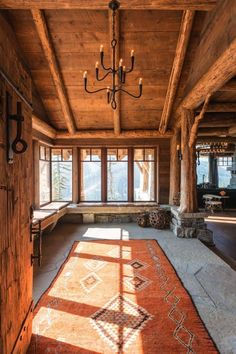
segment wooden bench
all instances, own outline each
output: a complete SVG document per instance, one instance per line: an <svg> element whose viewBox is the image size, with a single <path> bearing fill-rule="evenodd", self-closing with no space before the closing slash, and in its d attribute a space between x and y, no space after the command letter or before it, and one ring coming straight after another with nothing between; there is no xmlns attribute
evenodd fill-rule
<svg viewBox="0 0 236 354"><path fill-rule="evenodd" d="M42 231L50 227L50 231L52 231L56 225L59 219L66 214L67 210L67 206L70 204L67 202L53 202L49 204L47 204L47 205L40 208L41 209L34 210L32 223L33 225L37 225L40 220L41 224L41 229Z"/></svg>

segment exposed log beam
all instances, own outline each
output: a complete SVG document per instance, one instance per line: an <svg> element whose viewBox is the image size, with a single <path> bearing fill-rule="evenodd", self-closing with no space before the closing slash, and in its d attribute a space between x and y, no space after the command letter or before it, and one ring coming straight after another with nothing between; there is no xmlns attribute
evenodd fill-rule
<svg viewBox="0 0 236 354"><path fill-rule="evenodd" d="M224 112L232 113L236 113L236 103L233 103L222 102L218 103L213 103L209 104L207 108L207 112L217 112L226 113ZM200 107L195 110L199 113L202 107Z"/></svg>
<svg viewBox="0 0 236 354"><path fill-rule="evenodd" d="M236 92L236 79L233 79L229 81L223 86L218 90L221 92Z"/></svg>
<svg viewBox="0 0 236 354"><path fill-rule="evenodd" d="M160 132L164 134L167 129L175 98L180 78L185 57L188 45L195 13L196 12L188 10L183 13L182 19L179 36L177 44L175 56L170 77L167 92L163 109L159 128Z"/></svg>
<svg viewBox="0 0 236 354"><path fill-rule="evenodd" d="M117 92L116 96L117 108L113 111L114 131L115 135L119 135L121 131L121 120L120 116L121 108L121 99L120 92ZM115 63L116 67L119 63L120 55L120 44L119 46L120 40L119 41L120 33L120 19L119 12L116 12L115 19L115 30L117 42L116 49ZM113 20L113 16L112 11L109 10L109 35L110 43L113 39L113 26L112 24ZM116 75L116 85L118 85L118 78ZM113 57L111 50L111 61Z"/></svg>
<svg viewBox="0 0 236 354"><path fill-rule="evenodd" d="M55 129L50 125L48 124L44 121L39 118L35 115L33 113L32 120L32 128L41 133L53 139L56 138L57 133Z"/></svg>
<svg viewBox="0 0 236 354"><path fill-rule="evenodd" d="M187 85L187 94L179 106L189 109L196 109L204 100L207 94L215 92L221 87L230 79L236 75L236 58L235 54L236 50L236 2L233 0L220 0L214 11L206 17L206 22L204 27L202 33L189 77L189 81Z"/></svg>
<svg viewBox="0 0 236 354"><path fill-rule="evenodd" d="M46 0L0 0L0 8L5 9L78 9L99 10L103 10L107 9L107 0L98 0L94 1L90 0ZM156 9L159 10L192 10L211 11L215 6L218 0L144 0L123 0L121 4L121 9L152 10Z"/></svg>
<svg viewBox="0 0 236 354"><path fill-rule="evenodd" d="M53 78L60 103L67 127L69 132L73 134L75 131L75 125L68 98L66 92L63 81L59 66L57 62L56 56L47 26L43 11L39 10L31 10L36 29L40 39L43 50L49 66L49 68Z"/></svg>
<svg viewBox="0 0 236 354"><path fill-rule="evenodd" d="M199 136L216 136L220 137L223 136L228 136L229 134L229 128L224 128L220 127L222 128L199 128L198 135Z"/></svg>
<svg viewBox="0 0 236 354"><path fill-rule="evenodd" d="M229 135L234 136L236 135L236 125L229 128Z"/></svg>
<svg viewBox="0 0 236 354"><path fill-rule="evenodd" d="M209 95L207 96L201 111L198 116L195 117L194 122L191 128L189 140L189 148L191 148L195 145L197 138L198 128L200 123L203 119L209 103L210 99L211 96Z"/></svg>
<svg viewBox="0 0 236 354"><path fill-rule="evenodd" d="M236 124L236 113L206 113L203 121L201 121L199 127L203 128L203 127L207 128L208 127L228 127L232 126Z"/></svg>
<svg viewBox="0 0 236 354"><path fill-rule="evenodd" d="M98 138L96 139L104 138L108 139L119 138L125 138L123 139L130 138L146 138L144 139L151 138L168 138L172 136L174 134L170 131L167 131L165 135L161 134L160 134L158 130L138 130L126 131L122 131L120 135L118 136L111 130L99 130L89 131L85 130L87 131L78 131L72 135L66 132L57 132L56 137L58 139L69 139Z"/></svg>

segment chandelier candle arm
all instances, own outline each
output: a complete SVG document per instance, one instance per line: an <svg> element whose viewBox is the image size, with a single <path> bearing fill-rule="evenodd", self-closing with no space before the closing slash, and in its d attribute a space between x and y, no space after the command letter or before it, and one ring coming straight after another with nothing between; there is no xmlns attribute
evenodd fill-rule
<svg viewBox="0 0 236 354"><path fill-rule="evenodd" d="M109 7L112 11L112 28L113 34L111 43L112 55L112 60L111 67L107 68L104 63L104 47L101 43L100 48L100 64L102 69L107 72L99 79L99 73L100 69L99 66L99 62L96 62L95 65L96 81L103 81L108 75L112 74L112 85L107 87L92 91L87 89L88 80L87 75L87 71L85 71L83 75L85 92L90 93L95 93L103 91L107 91L107 103L111 105L112 109L116 110L117 106L116 97L116 93L120 91L125 93L134 98L140 98L142 95L142 86L143 88L142 78L139 79L139 92L137 96L133 94L124 89L123 89L122 85L126 83L126 75L134 70L134 65L135 61L134 56L134 50L132 49L130 53L131 61L131 66L128 70L123 64L123 59L121 58L117 64L116 61L116 56L117 44L118 42L116 38L115 27L115 20L116 12L119 8L120 4L118 0L110 0ZM116 77L119 77L117 82Z"/></svg>

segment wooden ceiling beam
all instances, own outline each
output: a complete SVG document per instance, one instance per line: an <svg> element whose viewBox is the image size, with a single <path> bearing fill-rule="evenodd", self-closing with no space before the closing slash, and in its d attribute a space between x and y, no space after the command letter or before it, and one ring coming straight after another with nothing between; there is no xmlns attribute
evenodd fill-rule
<svg viewBox="0 0 236 354"><path fill-rule="evenodd" d="M225 85L221 87L218 91L223 92L236 92L236 80L235 78L230 80L225 84Z"/></svg>
<svg viewBox="0 0 236 354"><path fill-rule="evenodd" d="M218 113L236 113L236 103L230 102L220 102L218 103L213 103L209 104L207 108L207 112ZM196 112L200 112L202 107L202 106L198 108L197 107Z"/></svg>
<svg viewBox="0 0 236 354"><path fill-rule="evenodd" d="M181 25L176 50L175 56L170 77L166 96L159 127L159 130L163 135L167 129L175 98L180 78L188 45L193 23L194 17L195 12L188 10L183 13Z"/></svg>
<svg viewBox="0 0 236 354"><path fill-rule="evenodd" d="M202 137L203 136L217 136L219 137L224 136L228 136L229 134L229 128L225 128L221 127L219 128L200 128L198 131L198 136Z"/></svg>
<svg viewBox="0 0 236 354"><path fill-rule="evenodd" d="M196 109L204 100L208 94L212 94L218 90L229 80L236 75L236 4L235 0L220 0L214 11L206 17L206 22L203 28L202 33L190 73L186 89L188 93L180 104L180 108L184 107L187 109Z"/></svg>
<svg viewBox="0 0 236 354"><path fill-rule="evenodd" d="M57 133L56 129L55 129L50 125L38 117L34 114L33 113L32 120L32 128L41 133L55 140Z"/></svg>
<svg viewBox="0 0 236 354"><path fill-rule="evenodd" d="M3 9L76 9L99 10L103 10L107 9L108 4L108 0L64 0L20 0L0 0L0 8ZM121 9L149 10L188 10L211 11L215 6L218 0L144 0L123 0L121 4Z"/></svg>
<svg viewBox="0 0 236 354"><path fill-rule="evenodd" d="M61 73L53 46L47 26L45 18L42 10L33 10L31 11L36 28L37 32L39 36L44 53L48 63L51 74L53 78L58 97L64 117L69 133L73 134L76 130L74 120L66 92Z"/></svg>
<svg viewBox="0 0 236 354"><path fill-rule="evenodd" d="M78 131L74 134L70 134L66 132L60 132L58 131L56 135L56 139L87 139L91 138L104 139L112 139L117 138L121 139L134 138L148 139L149 138L169 138L173 135L172 131L168 131L164 134L166 135L160 134L158 130L140 130L122 131L119 136L116 135L113 130L87 130L85 131Z"/></svg>
<svg viewBox="0 0 236 354"><path fill-rule="evenodd" d="M236 113L206 113L203 121L201 121L199 127L211 128L212 127L230 127L236 124Z"/></svg>

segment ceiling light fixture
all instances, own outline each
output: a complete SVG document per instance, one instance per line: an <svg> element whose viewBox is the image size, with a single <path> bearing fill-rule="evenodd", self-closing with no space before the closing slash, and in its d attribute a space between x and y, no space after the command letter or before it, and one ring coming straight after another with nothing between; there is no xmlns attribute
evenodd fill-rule
<svg viewBox="0 0 236 354"><path fill-rule="evenodd" d="M104 63L104 48L102 44L100 47L100 63L102 68L106 73L101 77L99 77L99 62L96 62L95 66L96 80L99 81L104 81L110 74L112 77L112 83L110 88L110 86L92 91L88 90L87 85L88 84L87 71L85 71L83 75L84 85L85 91L90 94L97 93L103 91L107 91L107 103L111 105L112 109L116 110L117 106L116 96L117 92L123 92L136 99L140 98L142 94L142 78L139 79L139 94L135 95L122 88L125 83L127 74L133 71L134 67L135 58L134 57L134 50L131 50L131 66L128 70L123 64L123 59L119 59L119 65L117 65L116 60L116 52L118 40L116 39L115 26L115 21L116 11L120 8L120 3L116 0L111 0L108 6L112 11L112 39L111 43L112 53L112 63L110 68L106 67ZM115 79L118 78L118 80Z"/></svg>

